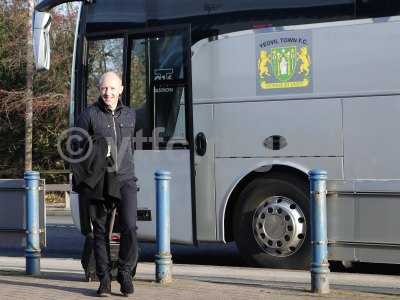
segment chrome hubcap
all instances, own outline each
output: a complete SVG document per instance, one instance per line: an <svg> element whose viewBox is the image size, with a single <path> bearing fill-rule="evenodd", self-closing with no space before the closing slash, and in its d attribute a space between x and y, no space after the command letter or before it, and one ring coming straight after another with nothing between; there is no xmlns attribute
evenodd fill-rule
<svg viewBox="0 0 400 300"><path fill-rule="evenodd" d="M253 233L256 240L265 253L278 257L287 257L297 252L303 243L306 235L306 220L305 216L298 205L294 201L289 198L281 196L273 196L264 200L257 208L253 217Z"/></svg>

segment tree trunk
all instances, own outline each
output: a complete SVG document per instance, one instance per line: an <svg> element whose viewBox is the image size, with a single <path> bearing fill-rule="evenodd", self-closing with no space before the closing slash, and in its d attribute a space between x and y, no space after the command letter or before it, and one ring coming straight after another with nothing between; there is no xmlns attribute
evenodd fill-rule
<svg viewBox="0 0 400 300"><path fill-rule="evenodd" d="M27 39L27 47L26 51L27 55L26 68L26 102L25 125L25 171L32 170L32 140L33 118L32 102L33 94L33 56L32 33L32 16L34 8L34 0L27 0L29 13L28 14Z"/></svg>

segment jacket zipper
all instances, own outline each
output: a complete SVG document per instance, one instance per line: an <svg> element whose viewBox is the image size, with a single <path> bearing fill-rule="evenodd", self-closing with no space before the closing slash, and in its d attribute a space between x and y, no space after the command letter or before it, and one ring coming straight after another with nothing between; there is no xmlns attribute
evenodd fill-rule
<svg viewBox="0 0 400 300"><path fill-rule="evenodd" d="M112 111L113 126L115 138L115 144L116 154L115 156L116 160L115 165L116 163L116 173L118 170L118 153L117 136L115 120L115 111Z"/></svg>

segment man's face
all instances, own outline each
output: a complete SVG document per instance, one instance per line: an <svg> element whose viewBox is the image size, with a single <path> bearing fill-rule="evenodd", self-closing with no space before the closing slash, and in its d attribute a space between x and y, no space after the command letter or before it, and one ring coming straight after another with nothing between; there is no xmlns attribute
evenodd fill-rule
<svg viewBox="0 0 400 300"><path fill-rule="evenodd" d="M106 105L110 107L113 111L116 107L118 102L118 99L123 90L123 85L122 87L121 81L116 74L110 73L104 75L103 77L99 87L101 96Z"/></svg>

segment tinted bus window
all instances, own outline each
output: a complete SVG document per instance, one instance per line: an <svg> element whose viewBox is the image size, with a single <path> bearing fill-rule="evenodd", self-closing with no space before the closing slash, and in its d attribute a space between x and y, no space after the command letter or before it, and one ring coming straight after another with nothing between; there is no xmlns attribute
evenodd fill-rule
<svg viewBox="0 0 400 300"><path fill-rule="evenodd" d="M172 140L184 141L186 136L185 115L185 92L186 88L182 82L185 78L184 73L184 40L181 34L172 32L167 34L162 34L145 38L134 38L130 39L130 81L129 92L130 106L135 108L137 117L136 129L137 135L145 137L158 138L162 145ZM144 145L144 149L149 148Z"/></svg>
<svg viewBox="0 0 400 300"><path fill-rule="evenodd" d="M400 1L396 0L357 0L357 15L360 17L381 17L397 15L400 13Z"/></svg>

